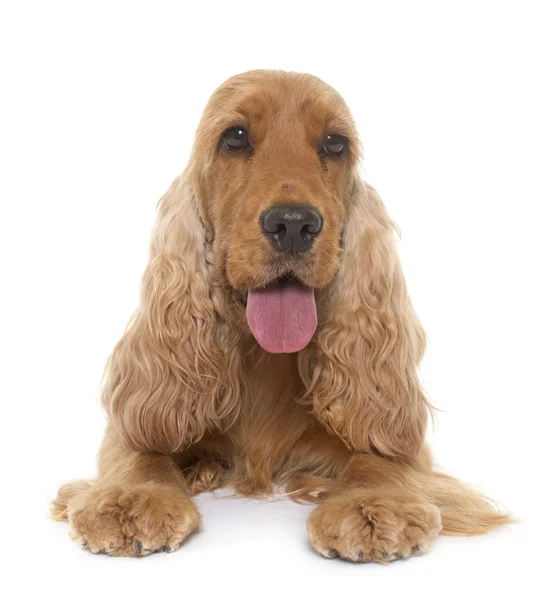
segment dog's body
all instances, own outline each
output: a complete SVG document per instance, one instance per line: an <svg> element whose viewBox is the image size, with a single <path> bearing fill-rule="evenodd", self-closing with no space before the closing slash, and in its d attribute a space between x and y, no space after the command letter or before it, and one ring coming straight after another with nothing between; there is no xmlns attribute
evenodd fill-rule
<svg viewBox="0 0 540 600"><path fill-rule="evenodd" d="M54 517L70 521L74 539L95 552L138 556L162 549L175 549L200 521L190 495L227 484L246 495L270 494L277 483L295 498L320 502L307 524L313 547L325 556L339 555L350 560L384 562L428 550L438 533L481 533L508 520L477 495L451 478L433 472L424 436L429 407L415 372L424 351L425 336L410 304L394 245L392 224L377 193L359 178L356 167L360 148L349 111L336 92L312 76L260 70L230 79L212 96L199 127L190 165L161 201L148 264L143 280L141 306L110 359L103 400L111 421L100 453L100 471L96 482L76 482L63 487L54 506Z"/></svg>

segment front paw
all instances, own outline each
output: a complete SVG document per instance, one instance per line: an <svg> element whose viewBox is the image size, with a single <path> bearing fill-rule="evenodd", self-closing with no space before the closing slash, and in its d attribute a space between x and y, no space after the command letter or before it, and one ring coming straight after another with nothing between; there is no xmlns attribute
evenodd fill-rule
<svg viewBox="0 0 540 600"><path fill-rule="evenodd" d="M68 517L71 527L70 535L75 542L95 553L104 553L114 556L142 556L158 551L174 551L188 535L200 525L200 516L191 499L174 489L162 485L149 483L137 485L96 485L71 500L68 507Z"/></svg>
<svg viewBox="0 0 540 600"><path fill-rule="evenodd" d="M428 551L442 528L440 511L437 507L418 495L397 490L390 491L378 490L351 490L328 500L315 509L308 519L308 533L314 549L325 557L332 558L336 556L355 562L374 562L385 563L401 558L422 554Z"/></svg>

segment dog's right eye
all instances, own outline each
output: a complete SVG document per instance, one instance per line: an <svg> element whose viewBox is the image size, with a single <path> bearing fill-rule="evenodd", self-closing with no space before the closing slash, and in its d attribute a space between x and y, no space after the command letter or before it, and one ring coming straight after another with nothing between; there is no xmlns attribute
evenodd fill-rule
<svg viewBox="0 0 540 600"><path fill-rule="evenodd" d="M224 148L228 150L239 150L247 148L249 145L249 138L247 129L244 127L237 126L230 128L223 133L221 139Z"/></svg>

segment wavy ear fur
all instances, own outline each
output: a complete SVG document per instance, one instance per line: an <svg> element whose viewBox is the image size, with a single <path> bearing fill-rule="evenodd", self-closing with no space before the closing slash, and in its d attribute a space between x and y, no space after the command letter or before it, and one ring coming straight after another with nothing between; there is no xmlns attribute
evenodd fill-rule
<svg viewBox="0 0 540 600"><path fill-rule="evenodd" d="M103 405L109 414L112 424L127 445L137 450L165 452L175 451L202 437L205 430L225 430L236 418L238 407L236 396L237 383L231 375L235 370L232 366L238 358L232 342L226 343L223 338L229 335L228 328L218 315L223 301L219 289L212 287L212 264L204 227L199 214L194 189L184 175L177 179L159 203L157 220L153 231L149 260L142 282L140 306L110 358L104 386ZM222 350L227 346L227 356Z"/></svg>
<svg viewBox="0 0 540 600"><path fill-rule="evenodd" d="M423 442L429 405L422 391L416 370L424 351L425 335L408 299L405 282L395 247L395 229L377 192L358 178L354 182L350 200L350 215L344 231L344 247L341 267L334 281L320 297L320 325L316 340L300 355L300 370L313 403L315 415L332 432L336 434L354 451L372 452L410 462L415 461Z"/></svg>

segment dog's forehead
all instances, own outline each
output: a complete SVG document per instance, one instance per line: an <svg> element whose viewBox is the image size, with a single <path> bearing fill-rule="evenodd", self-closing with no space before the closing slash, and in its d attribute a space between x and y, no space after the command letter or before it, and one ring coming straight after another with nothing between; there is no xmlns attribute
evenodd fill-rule
<svg viewBox="0 0 540 600"><path fill-rule="evenodd" d="M222 127L229 123L250 125L254 127L286 121L290 127L296 125L310 126L318 130L329 130L350 134L355 127L345 102L334 89L316 77L308 74L291 73L279 71L254 71L232 77L220 86L212 96L207 107L207 114Z"/></svg>

